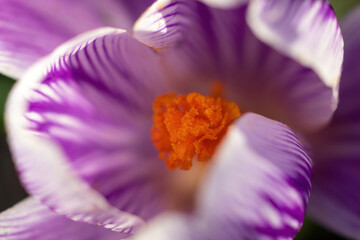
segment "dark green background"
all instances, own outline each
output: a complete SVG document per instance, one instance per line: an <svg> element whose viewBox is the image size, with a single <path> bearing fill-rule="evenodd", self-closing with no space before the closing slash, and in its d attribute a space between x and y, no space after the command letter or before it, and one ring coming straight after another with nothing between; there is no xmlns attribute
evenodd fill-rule
<svg viewBox="0 0 360 240"><path fill-rule="evenodd" d="M1 123L0 132L0 211L1 211L11 206L26 196L25 192L21 187L17 178L11 159L6 141L6 139L3 121L3 115L6 98L14 82L15 81L4 76L0 75L0 125ZM325 229L308 219L306 219L303 227L296 238L296 240L310 240L314 239L319 240L326 240L345 239ZM360 0L330 0L340 21L343 16L355 6L360 3Z"/></svg>

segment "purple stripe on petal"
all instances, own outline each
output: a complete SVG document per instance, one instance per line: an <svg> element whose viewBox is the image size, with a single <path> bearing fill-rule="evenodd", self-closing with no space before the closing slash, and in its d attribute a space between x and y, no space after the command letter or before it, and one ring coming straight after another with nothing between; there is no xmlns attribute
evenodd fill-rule
<svg viewBox="0 0 360 240"><path fill-rule="evenodd" d="M134 26L135 31L134 36L141 41L153 47L158 48L166 47L177 41L181 36L179 28L182 28L182 24L178 20L179 17L183 17L182 14L177 11L180 5L188 6L192 6L192 2L183 2L167 0L163 0L159 1L156 1L138 20Z"/></svg>
<svg viewBox="0 0 360 240"><path fill-rule="evenodd" d="M319 5L326 10L317 12L319 4L302 5L297 0L288 4L295 14L277 17L286 17L291 26L273 23L263 11L267 5L260 1L254 1L229 9L211 7L199 1L161 1L156 2L138 21L135 25L135 37L152 47L161 54L164 59L164 67L168 73L174 88L181 92L190 92L194 91L209 95L209 86L214 82L221 82L224 86L227 98L237 103L243 111L255 112L286 123L298 130L307 132L315 130L327 124L337 104L337 83L334 79L339 79L342 57L342 37L334 15L328 4ZM304 13L311 10L321 19L321 26L315 25L306 26L307 20L312 17ZM268 32L270 36L284 44L278 45L269 40L263 39L264 32ZM272 4L272 11L276 12L282 10L282 4ZM315 32L322 42L315 42L308 32ZM331 74L328 68L336 72L329 77L322 76L324 72ZM312 52L316 53L317 61L313 63ZM259 31L254 30L255 25L262 25ZM331 34L325 34L322 27L329 30ZM306 50L297 55L297 48ZM288 34L294 39L285 39ZM309 30L303 30L304 25ZM268 22L273 25L267 26ZM295 8L301 5L300 9Z"/></svg>
<svg viewBox="0 0 360 240"><path fill-rule="evenodd" d="M58 239L75 240L82 240L99 239L103 240L118 239L123 239L128 235L110 231L99 226L76 222L53 212L33 198L29 198L24 200L13 207L0 214L0 239L13 240L54 240Z"/></svg>
<svg viewBox="0 0 360 240"><path fill-rule="evenodd" d="M280 123L255 114L249 113L239 118L229 130L214 156L213 163L208 175L204 180L198 199L195 212L189 215L183 215L175 213L164 216L150 224L148 230L139 235L137 239L171 239L181 239L185 240L206 239L251 240L256 239L260 240L271 239L292 239L301 228L310 191L312 163L294 133L287 127Z"/></svg>
<svg viewBox="0 0 360 240"><path fill-rule="evenodd" d="M5 74L15 78L19 78L27 67L28 67L41 57L51 52L58 45L80 33L103 26L112 26L130 30L137 17L154 1L150 0L134 0L130 1L118 0L105 0L101 1L91 0L84 0L74 1L66 0L62 1L56 0L35 0L31 1L21 0L1 0L0 3L0 71Z"/></svg>
<svg viewBox="0 0 360 240"><path fill-rule="evenodd" d="M360 89L360 72L359 68L360 56L360 31L358 25L360 18L360 8L356 8L346 19L342 26L342 29L344 34L345 48L344 70L340 86L340 100L338 108L330 125L311 139L313 145L314 159L314 175L313 190L311 194L309 210L309 215L332 230L351 238L352 239L360 239L360 193L358 190L360 186L360 180L359 176L360 168L360 99L359 95Z"/></svg>
<svg viewBox="0 0 360 240"><path fill-rule="evenodd" d="M9 131L9 141L20 176L27 190L56 212L67 216L74 220L103 225L115 231L132 232L142 225L143 221L162 210L163 193L161 179L165 169L162 162L157 159L157 154L150 139L152 101L157 95L168 91L166 83L160 72L158 56L150 49L135 40L125 31L108 28L104 28L82 35L61 46L51 55L30 69L14 90L7 105L7 127Z"/></svg>

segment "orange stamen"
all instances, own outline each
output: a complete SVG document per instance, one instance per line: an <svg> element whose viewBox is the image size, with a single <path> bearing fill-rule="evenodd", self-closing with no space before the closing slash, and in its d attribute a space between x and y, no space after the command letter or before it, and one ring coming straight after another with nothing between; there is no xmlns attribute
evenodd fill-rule
<svg viewBox="0 0 360 240"><path fill-rule="evenodd" d="M196 93L191 93L187 95L176 96L172 93L157 97L153 104L154 115L153 116L152 140L156 148L160 151L159 157L165 161L169 169L175 169L180 167L180 169L187 170L191 168L193 156L197 155L198 161L205 161L211 158L217 145L225 134L227 128L233 120L240 116L240 112L236 104L225 100L219 97L206 97Z"/></svg>

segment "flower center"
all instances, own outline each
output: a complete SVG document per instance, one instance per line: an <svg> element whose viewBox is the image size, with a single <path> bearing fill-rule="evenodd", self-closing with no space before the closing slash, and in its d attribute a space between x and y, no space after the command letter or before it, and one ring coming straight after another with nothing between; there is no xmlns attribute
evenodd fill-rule
<svg viewBox="0 0 360 240"><path fill-rule="evenodd" d="M191 169L192 164L192 160L196 154L198 161L205 161L211 158L217 145L225 134L227 129L231 122L240 116L240 112L238 107L235 103L227 101L219 97L205 97L198 93L191 93L187 95L181 94L177 96L173 93L157 96L153 104L153 117L152 140L155 146L159 151L159 157L165 161L168 168L174 170L178 168L185 170Z"/></svg>

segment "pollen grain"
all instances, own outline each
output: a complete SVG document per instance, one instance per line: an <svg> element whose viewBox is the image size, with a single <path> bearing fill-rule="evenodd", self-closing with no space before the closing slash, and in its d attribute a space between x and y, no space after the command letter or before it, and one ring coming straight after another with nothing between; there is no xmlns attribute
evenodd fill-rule
<svg viewBox="0 0 360 240"><path fill-rule="evenodd" d="M173 93L162 95L157 97L153 103L153 126L151 130L152 136L152 140L155 146L159 151L159 157L164 160L168 168L174 170L178 168L185 170L191 169L192 164L192 160L196 154L198 161L205 161L211 158L217 145L225 134L227 128L231 122L240 116L240 111L236 104L223 99L220 97L207 97L197 93L191 93L187 95L181 94L177 96Z"/></svg>

